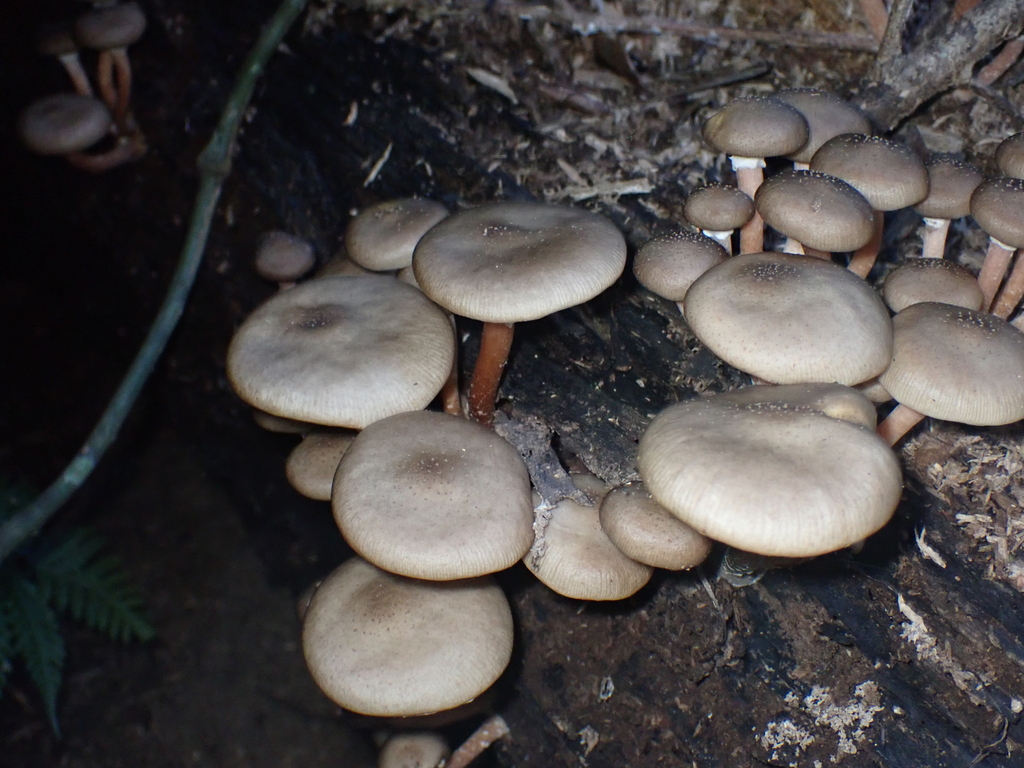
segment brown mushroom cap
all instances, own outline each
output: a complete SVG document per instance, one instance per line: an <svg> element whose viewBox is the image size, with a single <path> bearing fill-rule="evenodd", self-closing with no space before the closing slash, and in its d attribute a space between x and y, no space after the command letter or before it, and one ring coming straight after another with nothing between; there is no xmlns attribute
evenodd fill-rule
<svg viewBox="0 0 1024 768"><path fill-rule="evenodd" d="M63 155L84 150L96 143L107 135L112 121L111 114L102 101L93 97L70 93L60 93L37 100L28 106L21 114L18 121L18 132L23 142L30 150L43 155Z"/></svg>
<svg viewBox="0 0 1024 768"><path fill-rule="evenodd" d="M385 276L331 277L308 281L289 290L280 292L255 310L236 332L228 349L227 374L238 395L251 405L273 414L315 423L359 429L388 415L425 408L439 392L450 373L454 355L454 332L448 316L416 289Z"/></svg>
<svg viewBox="0 0 1024 768"><path fill-rule="evenodd" d="M808 140L807 120L796 109L777 99L770 97L750 97L738 99L728 103L705 122L702 133L704 140L717 151L740 157L763 158L789 155L798 151Z"/></svg>
<svg viewBox="0 0 1024 768"><path fill-rule="evenodd" d="M394 717L420 715L456 707L480 695L499 677L510 659L513 642L513 621L507 600L498 586L487 577L447 582L427 582L389 574L356 557L343 564L322 582L310 602L303 625L303 651L312 677L327 696L344 708L366 715Z"/></svg>
<svg viewBox="0 0 1024 768"><path fill-rule="evenodd" d="M286 477L294 489L306 497L322 501L330 501L334 476L341 459L356 435L355 431L347 430L343 431L320 432L309 434L291 451L286 462Z"/></svg>
<svg viewBox="0 0 1024 768"><path fill-rule="evenodd" d="M257 273L265 279L277 282L295 282L313 268L315 261L312 245L300 237L281 231L267 232L262 238L256 252L255 265Z"/></svg>
<svg viewBox="0 0 1024 768"><path fill-rule="evenodd" d="M375 271L385 271L402 269L411 265L414 249L421 238L430 228L448 216L448 210L440 203L430 200L415 198L406 198L382 202L364 209L349 224L345 234L345 245L350 258L364 268Z"/></svg>
<svg viewBox="0 0 1024 768"><path fill-rule="evenodd" d="M550 510L550 518L545 524L539 523L540 532L524 562L529 570L543 583L557 593L567 597L585 600L621 600L633 594L648 582L653 572L651 567L631 559L616 547L600 525L599 506L609 487L593 475L580 474L572 476L575 484L595 501L595 506L586 506L565 498Z"/></svg>
<svg viewBox="0 0 1024 768"><path fill-rule="evenodd" d="M743 227L754 215L754 203L750 196L736 187L722 184L709 184L694 190L687 198L684 207L684 217L695 227L704 230L725 232Z"/></svg>
<svg viewBox="0 0 1024 768"><path fill-rule="evenodd" d="M810 168L842 179L854 187L879 211L890 211L916 204L927 197L929 190L928 173L923 162L908 148L885 138L860 134L842 134L831 139L820 147L810 161Z"/></svg>
<svg viewBox="0 0 1024 768"><path fill-rule="evenodd" d="M975 190L970 199L970 211L972 216L986 233L1012 249L1024 247L1024 179L998 177L983 181Z"/></svg>
<svg viewBox="0 0 1024 768"><path fill-rule="evenodd" d="M714 240L702 234L681 230L652 238L639 249L634 259L634 273L639 282L650 291L672 301L681 302L691 284L711 267L726 260L729 256L725 249Z"/></svg>
<svg viewBox="0 0 1024 768"><path fill-rule="evenodd" d="M872 288L848 270L817 258L779 253L758 253L739 256L710 269L689 288L684 303L684 315L697 337L720 358L743 371L774 383L829 382L856 384L878 375L889 364L891 349L891 323L888 311Z"/></svg>
<svg viewBox="0 0 1024 768"><path fill-rule="evenodd" d="M1010 177L1019 178L1024 178L1024 131L1012 135L999 144L996 151L995 161L1000 174Z"/></svg>
<svg viewBox="0 0 1024 768"><path fill-rule="evenodd" d="M125 47L134 43L142 36L146 27L146 17L137 2L128 2L106 7L96 8L79 16L75 23L75 37L83 47L99 50L105 50Z"/></svg>
<svg viewBox="0 0 1024 768"><path fill-rule="evenodd" d="M969 215L971 195L982 180L982 174L971 165L950 157L937 157L926 164L929 180L929 193L926 198L914 206L914 210L922 216L927 218L951 220Z"/></svg>
<svg viewBox="0 0 1024 768"><path fill-rule="evenodd" d="M870 240L874 230L874 212L870 203L851 185L833 176L809 170L787 170L774 175L761 184L755 197L757 210L768 225L807 246L824 251L855 251Z"/></svg>
<svg viewBox="0 0 1024 768"><path fill-rule="evenodd" d="M624 268L627 251L622 233L607 219L583 210L537 203L496 203L454 214L434 227L421 239L415 251L413 265L416 280L426 295L453 313L486 322L513 323L537 319L557 311L586 302L613 284Z"/></svg>
<svg viewBox="0 0 1024 768"><path fill-rule="evenodd" d="M807 121L809 130L808 141L799 151L789 155L790 159L796 162L807 163L822 144L840 134L868 134L872 132L870 122L856 107L831 93L811 88L793 88L778 91L773 96L799 111Z"/></svg>
<svg viewBox="0 0 1024 768"><path fill-rule="evenodd" d="M396 415L371 424L356 437L336 470L332 500L335 519L346 541L363 557L385 570L411 577L435 580L467 578L506 569L523 557L533 542L533 508L528 472L517 450L491 430L459 416L430 412L415 412Z"/></svg>
<svg viewBox="0 0 1024 768"><path fill-rule="evenodd" d="M1024 418L1024 334L1000 318L984 313L944 304L926 302L909 306L894 317L894 344L892 362L879 380L898 402L928 416L972 425L987 426L1012 423Z"/></svg>
<svg viewBox="0 0 1024 768"><path fill-rule="evenodd" d="M674 516L652 498L642 483L633 483L613 490L606 495L600 506L600 521L602 529L619 550L632 559L651 566L672 570L680 570L694 567L705 560L712 546L712 541Z"/></svg>
<svg viewBox="0 0 1024 768"><path fill-rule="evenodd" d="M894 312L899 312L911 305L922 302L939 302L979 311L984 298L976 277L965 268L953 262L943 259L920 258L907 260L887 275L882 293L886 303Z"/></svg>
<svg viewBox="0 0 1024 768"><path fill-rule="evenodd" d="M899 462L884 441L870 428L830 416L808 405L788 403L789 386L760 386L670 406L656 417L639 443L638 468L652 496L676 516L710 538L750 552L783 557L813 557L858 542L886 524L900 499L902 483ZM837 385L800 386L799 399L806 400L808 389L845 390Z"/></svg>

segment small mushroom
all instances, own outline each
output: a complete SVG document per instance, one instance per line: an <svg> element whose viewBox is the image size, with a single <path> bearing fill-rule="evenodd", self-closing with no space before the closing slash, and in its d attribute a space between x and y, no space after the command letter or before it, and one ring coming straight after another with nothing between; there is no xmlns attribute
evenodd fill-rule
<svg viewBox="0 0 1024 768"><path fill-rule="evenodd" d="M634 258L633 271L638 281L651 292L678 304L681 312L683 307L682 303L688 289L699 277L712 267L728 259L728 252L717 242L708 236L684 230L680 230L668 234L655 236L643 244Z"/></svg>
<svg viewBox="0 0 1024 768"><path fill-rule="evenodd" d="M446 740L441 734L434 731L398 732L388 737L381 747L378 756L377 768L437 768L451 753Z"/></svg>
<svg viewBox="0 0 1024 768"><path fill-rule="evenodd" d="M56 57L69 75L76 93L85 96L93 96L93 91L87 75L82 65L76 44L69 25L65 23L50 25L41 29L37 39L37 49L43 55Z"/></svg>
<svg viewBox="0 0 1024 768"><path fill-rule="evenodd" d="M1002 141L996 149L995 162L1000 174L1009 177L1024 179L1024 131L1012 135Z"/></svg>
<svg viewBox="0 0 1024 768"><path fill-rule="evenodd" d="M982 180L980 172L968 164L949 157L937 157L926 163L929 179L929 195L913 207L924 219L924 232L922 240L922 258L943 259L946 236L951 220L967 216L970 212L970 200L972 194Z"/></svg>
<svg viewBox="0 0 1024 768"><path fill-rule="evenodd" d="M293 287L299 279L309 272L316 265L312 245L300 237L281 231L270 231L262 237L257 248L254 265L257 272L263 278L273 282L277 282L281 290Z"/></svg>
<svg viewBox="0 0 1024 768"><path fill-rule="evenodd" d="M345 242L347 253L352 260L366 269L374 271L385 271L398 270L411 266L414 249L421 238L430 228L448 216L448 210L441 204L434 201L416 198L406 198L382 202L364 209L349 224L345 233Z"/></svg>
<svg viewBox="0 0 1024 768"><path fill-rule="evenodd" d="M75 37L82 46L100 51L97 61L97 84L101 96L111 111L116 125L125 130L128 121L132 75L126 48L141 37L146 27L146 17L137 2L129 2L97 8L80 15L75 24Z"/></svg>
<svg viewBox="0 0 1024 768"><path fill-rule="evenodd" d="M330 501L334 477L339 464L347 449L354 439L357 433L351 430L318 432L309 434L291 451L286 462L286 477L294 489L304 496L315 500Z"/></svg>
<svg viewBox="0 0 1024 768"><path fill-rule="evenodd" d="M733 254L732 233L747 224L755 214L754 203L750 196L735 187L721 184L709 184L694 190L688 197L684 205L684 216L693 226L698 228L707 236L717 241L726 251L728 256Z"/></svg>
<svg viewBox="0 0 1024 768"><path fill-rule="evenodd" d="M981 309L983 296L975 276L965 268L953 262L939 258L909 259L888 274L883 285L882 295L890 309L898 313L910 305L922 302L939 302L975 310Z"/></svg>
<svg viewBox="0 0 1024 768"><path fill-rule="evenodd" d="M808 124L808 140L801 149L787 156L794 161L794 168L798 170L807 170L814 154L824 143L841 134L868 134L872 133L870 123L863 113L851 104L831 93L813 88L790 88L774 92L773 97L793 107L803 115Z"/></svg>
<svg viewBox="0 0 1024 768"><path fill-rule="evenodd" d="M982 309L987 310L991 307L1015 251L1024 246L1024 180L1015 178L1000 177L984 180L974 191L970 200L971 214L984 231L990 236L990 243L978 278L985 300ZM1013 272L1022 271L1012 277L993 311L1001 317L1007 317L1021 299L1021 286L1024 282L1024 268L1018 259Z"/></svg>

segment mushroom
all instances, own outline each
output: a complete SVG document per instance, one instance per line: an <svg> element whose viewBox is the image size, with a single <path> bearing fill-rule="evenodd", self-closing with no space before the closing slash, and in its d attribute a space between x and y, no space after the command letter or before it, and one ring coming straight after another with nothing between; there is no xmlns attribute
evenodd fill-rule
<svg viewBox="0 0 1024 768"><path fill-rule="evenodd" d="M524 561L528 569L543 583L557 593L567 597L584 600L622 600L632 595L649 581L653 571L650 566L631 559L616 547L601 526L598 505L609 489L599 478L588 474L575 474L572 481L595 501L595 506L587 506L568 498L562 500L549 510L545 510L538 522L536 538ZM539 494L534 497L539 504Z"/></svg>
<svg viewBox="0 0 1024 768"><path fill-rule="evenodd" d="M717 241L705 235L682 230L653 237L642 245L634 258L633 269L637 279L645 288L662 297L677 303L681 312L683 299L692 283L710 268L728 259L729 254Z"/></svg>
<svg viewBox="0 0 1024 768"><path fill-rule="evenodd" d="M1009 177L1024 179L1024 131L1012 135L1003 140L997 147L994 159L1000 174Z"/></svg>
<svg viewBox="0 0 1024 768"><path fill-rule="evenodd" d="M727 153L736 172L738 188L753 199L762 181L765 158L792 154L798 151L808 140L807 120L795 109L782 101L769 97L752 97L731 101L705 122L702 133L704 140L717 151ZM763 246L763 221L756 213L741 230L741 253L759 252Z"/></svg>
<svg viewBox="0 0 1024 768"><path fill-rule="evenodd" d="M446 740L441 734L434 731L415 731L413 732L400 732L389 736L380 748L377 764L378 768L437 768L451 753Z"/></svg>
<svg viewBox="0 0 1024 768"><path fill-rule="evenodd" d="M858 190L877 212L892 211L919 203L929 194L928 173L922 161L906 147L881 137L859 134L842 134L831 139L820 147L811 159L810 168L842 179ZM854 253L848 268L862 278L866 278L874 264L881 246L884 218L880 212L876 217L874 235L868 243Z"/></svg>
<svg viewBox="0 0 1024 768"><path fill-rule="evenodd" d="M812 557L848 546L869 536L889 520L901 496L902 481L898 459L873 430L874 407L854 390L833 383L779 386L760 386L672 405L656 416L639 442L638 471L654 499L678 518L710 538L749 552L781 557Z"/></svg>
<svg viewBox="0 0 1024 768"><path fill-rule="evenodd" d="M270 231L262 237L256 251L255 268L258 274L265 279L278 283L279 289L284 290L295 286L296 282L316 265L312 245L301 238L282 231Z"/></svg>
<svg viewBox="0 0 1024 768"><path fill-rule="evenodd" d="M377 271L399 270L410 266L416 244L429 229L448 216L448 209L435 201L416 198L405 198L382 202L364 209L349 223L345 235L345 244L348 255L356 263L368 270Z"/></svg>
<svg viewBox="0 0 1024 768"><path fill-rule="evenodd" d="M81 63L77 46L71 32L70 26L66 22L47 26L40 31L37 40L37 48L40 54L56 57L69 75L76 93L85 96L93 96L93 91L87 75Z"/></svg>
<svg viewBox="0 0 1024 768"><path fill-rule="evenodd" d="M798 170L807 170L814 154L824 143L841 134L872 134L870 122L857 108L834 94L812 88L791 88L776 91L772 96L796 109L806 119L808 126L808 138L803 147L787 156L794 161L794 168Z"/></svg>
<svg viewBox="0 0 1024 768"><path fill-rule="evenodd" d="M302 637L303 652L312 677L324 693L342 707L364 715L394 717L421 715L457 707L483 693L501 674L510 660L513 642L513 620L508 602L500 588L488 577L444 582L422 581L387 573L359 558L352 558L339 567L323 581L313 596L304 619Z"/></svg>
<svg viewBox="0 0 1024 768"><path fill-rule="evenodd" d="M725 249L728 255L732 255L732 232L748 223L755 214L754 204L750 196L736 187L720 184L709 184L694 190L688 197L684 205L684 215L691 224L716 241Z"/></svg>
<svg viewBox="0 0 1024 768"><path fill-rule="evenodd" d="M610 221L587 211L553 205L509 202L486 205L454 214L429 230L418 243L413 258L414 274L424 294L452 313L484 322L480 347L467 398L471 417L488 426L492 423L497 391L513 338L513 323L537 319L589 300L613 284L624 268L627 250L623 236Z"/></svg>
<svg viewBox="0 0 1024 768"><path fill-rule="evenodd" d="M533 512L528 471L517 450L491 430L464 418L435 412L414 412L395 415L369 425L352 442L338 466L333 482L332 507L340 532L355 551L370 562L393 573L422 579L447 580L478 576L508 568L524 556L533 541Z"/></svg>
<svg viewBox="0 0 1024 768"><path fill-rule="evenodd" d="M879 434L892 445L925 416L979 426L1010 424L1024 418L1024 335L1001 318L968 309L939 303L925 302L909 306L894 317L894 339L892 363L878 379L899 404L878 428Z"/></svg>
<svg viewBox="0 0 1024 768"><path fill-rule="evenodd" d="M835 382L852 385L865 381L881 373L889 363L891 350L891 323L889 313L873 289L862 280L837 265L811 257L779 253L762 253L737 256L710 269L691 286L684 300L684 316L696 336L721 359L743 371L772 383Z"/></svg>
<svg viewBox="0 0 1024 768"><path fill-rule="evenodd" d="M888 274L883 285L882 295L890 309L897 313L913 304L923 302L940 302L975 310L981 309L983 296L975 276L959 264L939 258L921 258L907 260Z"/></svg>
<svg viewBox="0 0 1024 768"><path fill-rule="evenodd" d="M126 48L137 41L145 31L146 17L137 2L129 2L105 7L96 7L78 17L75 23L75 37L82 46L100 51L97 62L97 84L101 96L113 114L116 125L124 129L128 120L132 74ZM115 75L117 82L115 88L114 79Z"/></svg>
<svg viewBox="0 0 1024 768"><path fill-rule="evenodd" d="M990 236L990 243L978 278L985 300L982 309L987 311L992 305L1015 250L1024 246L1024 180L1006 177L999 177L985 180L975 189L970 201L971 214L984 231ZM1021 298L1020 287L1024 280L1024 272L1011 277L1003 294L999 299L996 315L1006 318ZM1013 272L1023 269L1018 260Z"/></svg>
<svg viewBox="0 0 1024 768"><path fill-rule="evenodd" d="M924 219L924 232L922 240L922 258L943 259L945 241L951 220L967 216L970 212L971 195L982 180L980 172L968 164L949 157L938 157L931 160L926 164L929 180L929 195L913 207Z"/></svg>
<svg viewBox="0 0 1024 768"><path fill-rule="evenodd" d="M322 501L330 501L334 477L339 464L347 449L356 436L356 432L351 430L318 432L306 435L303 439L289 454L285 468L288 481L296 491L309 498Z"/></svg>
<svg viewBox="0 0 1024 768"><path fill-rule="evenodd" d="M227 352L227 375L237 393L247 403L275 415L319 424L360 429L377 420L396 413L423 409L433 400L448 377L454 355L455 341L449 317L417 290L386 276L316 278L275 295L255 310L237 330Z"/></svg>

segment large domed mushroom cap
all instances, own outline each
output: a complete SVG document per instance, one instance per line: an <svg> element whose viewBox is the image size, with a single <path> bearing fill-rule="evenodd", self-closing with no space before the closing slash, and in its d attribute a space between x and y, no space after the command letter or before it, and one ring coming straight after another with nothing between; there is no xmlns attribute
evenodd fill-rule
<svg viewBox="0 0 1024 768"><path fill-rule="evenodd" d="M773 383L824 382L856 384L878 375L889 364L892 341L891 321L887 309L870 286L846 269L813 257L776 253L758 253L739 256L710 269L689 288L684 301L684 315L695 334L716 355L741 370Z"/></svg>
<svg viewBox="0 0 1024 768"><path fill-rule="evenodd" d="M919 157L906 147L883 137L859 134L841 134L829 140L819 148L810 161L810 169L841 178L858 190L877 211L889 211L913 205L925 199L929 192L929 177L926 167Z"/></svg>
<svg viewBox="0 0 1024 768"><path fill-rule="evenodd" d="M513 323L538 319L552 313L588 301L612 285L623 271L627 249L622 234L609 220L584 210L536 203L496 203L454 214L431 229L420 241L414 253L413 270L422 291L434 301L455 314L491 323Z"/></svg>
<svg viewBox="0 0 1024 768"><path fill-rule="evenodd" d="M464 578L503 570L519 561L533 543L533 508L528 471L517 451L496 433L470 420L432 411L398 414L370 425L355 438L336 469L331 506L344 538L360 555L381 568L410 577L437 580Z"/></svg>
<svg viewBox="0 0 1024 768"><path fill-rule="evenodd" d="M479 696L500 676L510 660L513 642L513 622L510 607L500 588L488 578L443 582L420 581L390 574L356 557L336 569L317 589L306 612L303 627L303 652L312 677L327 696L346 709L370 716L402 717L427 714L459 706Z"/></svg>
<svg viewBox="0 0 1024 768"><path fill-rule="evenodd" d="M899 403L926 415L946 420L981 426L1009 424L1024 418L1024 334L1002 319L989 314L939 303L926 302L910 305L894 317L894 343L892 364L878 379Z"/></svg>
<svg viewBox="0 0 1024 768"><path fill-rule="evenodd" d="M882 293L884 300L893 311L898 313L910 305L923 302L940 302L979 311L984 298L976 277L965 268L949 260L932 258L908 259L886 276Z"/></svg>
<svg viewBox="0 0 1024 768"><path fill-rule="evenodd" d="M454 332L448 316L416 289L385 276L329 277L310 281L276 295L255 310L237 330L228 350L226 373L241 399L271 414L318 424L359 428L396 413L423 409L437 395L451 371L455 346Z"/></svg>
<svg viewBox="0 0 1024 768"><path fill-rule="evenodd" d="M103 102L91 96L68 93L60 93L37 100L28 106L21 114L18 121L18 132L25 145L34 152L45 155L63 155L84 150L95 144L107 135L112 121L110 112Z"/></svg>
<svg viewBox="0 0 1024 768"><path fill-rule="evenodd" d="M750 97L737 99L725 105L705 122L702 131L703 139L717 151L740 157L761 158L789 155L798 151L808 140L808 123L801 113L786 103L771 97Z"/></svg>
<svg viewBox="0 0 1024 768"><path fill-rule="evenodd" d="M845 386L823 384L769 387L760 386L670 406L656 417L640 441L638 464L642 478L655 500L705 536L747 551L781 557L804 557L820 555L853 544L881 528L890 518L900 498L902 481L899 462L884 441L869 426L826 415L833 395L843 401L862 397ZM863 412L873 407L865 401Z"/></svg>
<svg viewBox="0 0 1024 768"><path fill-rule="evenodd" d="M121 48L133 44L142 36L146 27L146 17L137 2L128 2L106 7L96 7L78 17L75 23L75 37L82 46L99 50Z"/></svg>

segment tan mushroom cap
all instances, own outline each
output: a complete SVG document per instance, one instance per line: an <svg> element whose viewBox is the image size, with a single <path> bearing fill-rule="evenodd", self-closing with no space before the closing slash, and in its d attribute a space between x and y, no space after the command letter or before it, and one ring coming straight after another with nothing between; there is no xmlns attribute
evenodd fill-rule
<svg viewBox="0 0 1024 768"><path fill-rule="evenodd" d="M920 258L907 260L887 275L882 292L886 304L896 313L913 304L924 302L939 302L979 311L983 300L983 294L975 276L965 268L953 262L943 259Z"/></svg>
<svg viewBox="0 0 1024 768"><path fill-rule="evenodd" d="M652 238L642 245L634 259L633 270L638 281L650 291L672 301L681 302L692 283L710 268L730 258L728 252L713 239L702 234L681 230Z"/></svg>
<svg viewBox="0 0 1024 768"><path fill-rule="evenodd" d="M103 102L93 97L71 93L59 93L37 100L28 106L21 114L18 120L18 132L23 142L31 151L45 155L61 155L82 151L95 144L107 135L112 121L110 112Z"/></svg>
<svg viewBox="0 0 1024 768"><path fill-rule="evenodd" d="M416 279L426 295L453 313L486 322L513 323L537 319L557 311L586 302L612 285L623 271L627 249L621 232L609 220L584 210L536 203L497 203L457 213L434 227L424 236L415 250L413 267Z"/></svg>
<svg viewBox="0 0 1024 768"><path fill-rule="evenodd" d="M642 483L633 483L614 489L606 495L600 506L600 523L607 536L619 550L632 559L651 566L671 570L681 570L694 567L706 559L712 546L712 541L674 516L651 497Z"/></svg>
<svg viewBox="0 0 1024 768"><path fill-rule="evenodd" d="M484 577L450 582L426 582L390 574L356 557L337 568L317 589L308 608L303 625L303 652L312 677L327 696L344 708L366 715L395 717L421 715L456 707L479 696L500 676L510 660L513 642L513 621L507 599L493 580Z"/></svg>
<svg viewBox="0 0 1024 768"><path fill-rule="evenodd" d="M1013 249L1024 247L1024 179L998 177L983 181L975 190L971 197L970 204L971 214L984 231L992 237Z"/></svg>
<svg viewBox="0 0 1024 768"><path fill-rule="evenodd" d="M856 543L882 527L889 520L900 498L902 482L898 459L872 428L832 417L812 407L788 403L789 386L760 386L670 406L656 417L639 443L639 471L653 497L683 521L710 538L750 552L781 557L813 557ZM842 389L835 385L816 385L824 391ZM804 386L799 398L808 397Z"/></svg>
<svg viewBox="0 0 1024 768"><path fill-rule="evenodd" d="M433 731L416 731L414 732L401 732L390 735L381 747L378 755L377 768L437 768L451 753L446 741L440 733Z"/></svg>
<svg viewBox="0 0 1024 768"><path fill-rule="evenodd" d="M411 265L414 249L421 238L430 228L448 216L448 208L435 201L417 198L404 198L379 203L363 210L350 222L345 234L345 245L351 259L364 268L375 271L397 270Z"/></svg>
<svg viewBox="0 0 1024 768"><path fill-rule="evenodd" d="M928 173L922 160L905 146L881 137L859 134L842 134L829 140L819 148L810 161L810 169L841 178L858 190L877 211L889 211L913 205L925 199L930 191Z"/></svg>
<svg viewBox="0 0 1024 768"><path fill-rule="evenodd" d="M75 23L75 37L82 46L98 50L105 50L125 47L134 43L142 36L146 27L146 17L137 2L128 2L101 8L96 8L79 16Z"/></svg>
<svg viewBox="0 0 1024 768"><path fill-rule="evenodd" d="M447 315L417 290L385 276L333 277L312 280L277 294L255 310L236 332L227 352L227 374L238 395L249 404L275 415L321 424L359 429L388 415L425 408L441 389L450 372L454 356L454 331Z"/></svg>
<svg viewBox="0 0 1024 768"><path fill-rule="evenodd" d="M787 156L794 162L809 163L811 158L821 145L838 135L847 133L860 134L868 134L872 132L870 122L856 107L831 93L812 88L794 88L777 91L773 96L799 111L807 121L809 130L807 142L800 150Z"/></svg>
<svg viewBox="0 0 1024 768"><path fill-rule="evenodd" d="M1024 334L1000 318L988 314L939 303L919 303L908 307L894 317L894 347L892 363L879 380L898 402L928 416L972 425L989 426L1012 423L1024 418Z"/></svg>
<svg viewBox="0 0 1024 768"><path fill-rule="evenodd" d="M653 572L651 567L631 559L618 549L601 527L599 505L609 488L600 478L586 474L573 475L574 484L594 500L595 506L586 506L570 499L564 499L549 511L550 517L524 560L527 567L540 581L557 593L570 598L586 600L620 600L629 597L648 582Z"/></svg>
<svg viewBox="0 0 1024 768"><path fill-rule="evenodd" d="M816 258L782 253L758 253L739 256L712 268L692 285L684 301L684 314L693 332L715 354L738 369L775 383L824 382L855 384L879 375L889 363L892 343L891 317L874 290L850 271Z"/></svg>
<svg viewBox="0 0 1024 768"><path fill-rule="evenodd" d="M352 442L336 471L332 501L335 519L346 541L363 557L383 569L410 577L438 580L465 578L503 570L520 560L533 542L533 509L528 472L517 451L493 431L462 417L432 412L398 414L370 425Z"/></svg>
<svg viewBox="0 0 1024 768"><path fill-rule="evenodd" d="M929 195L914 207L914 211L927 218L951 220L969 215L971 195L984 178L977 169L967 163L948 157L940 157L929 161L926 165L929 177Z"/></svg>
<svg viewBox="0 0 1024 768"><path fill-rule="evenodd" d="M770 97L747 97L729 102L704 123L702 133L704 140L717 151L740 157L763 158L789 155L798 151L808 140L808 123L800 112L780 100Z"/></svg>
<svg viewBox="0 0 1024 768"><path fill-rule="evenodd" d="M290 453L285 466L287 479L294 489L306 497L322 501L329 501L336 470L348 447L357 435L354 431L346 430L341 432L321 432L310 434L303 439Z"/></svg>
<svg viewBox="0 0 1024 768"><path fill-rule="evenodd" d="M1019 178L1024 178L1024 132L1020 132L1010 136L1001 142L997 148L995 155L995 162L1000 173L1004 176Z"/></svg>
<svg viewBox="0 0 1024 768"><path fill-rule="evenodd" d="M754 203L750 196L736 187L722 184L709 184L694 190L688 197L684 205L684 217L698 229L723 232L743 227L754 215Z"/></svg>
<svg viewBox="0 0 1024 768"><path fill-rule="evenodd" d="M877 414L871 402L858 389L836 384L807 383L786 385L778 389L778 397L788 407L813 410L831 418L850 422L873 430L877 425ZM751 405L755 406L773 402L771 393L760 386L749 386L728 393L730 403L741 406Z"/></svg>
<svg viewBox="0 0 1024 768"><path fill-rule="evenodd" d="M315 264L315 259L312 245L300 237L281 231L270 231L262 237L258 246L255 259L255 267L258 274L265 279L277 282L294 282L311 270Z"/></svg>
<svg viewBox="0 0 1024 768"><path fill-rule="evenodd" d="M870 241L874 228L874 212L868 200L849 184L833 176L810 170L787 170L774 175L765 181L756 192L755 203L758 211L769 226L804 245L820 250L833 252L854 251Z"/></svg>

